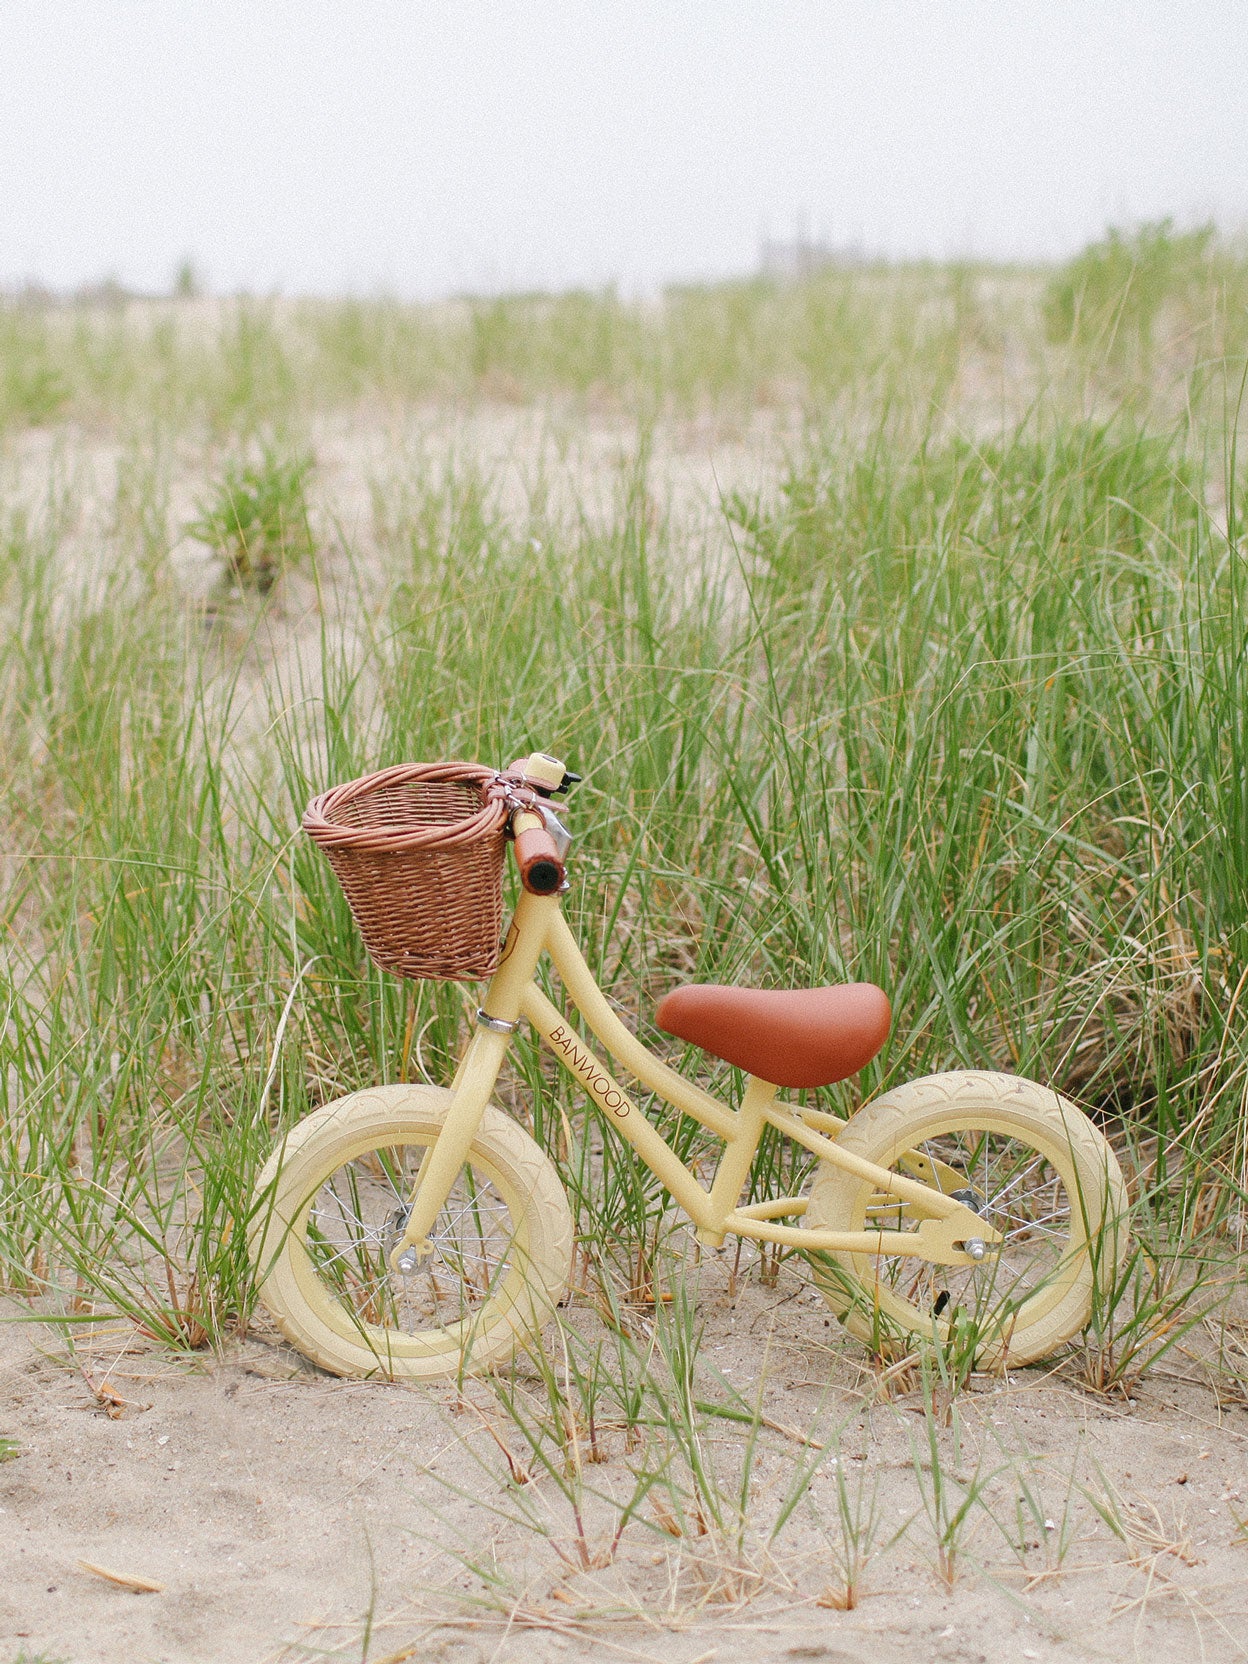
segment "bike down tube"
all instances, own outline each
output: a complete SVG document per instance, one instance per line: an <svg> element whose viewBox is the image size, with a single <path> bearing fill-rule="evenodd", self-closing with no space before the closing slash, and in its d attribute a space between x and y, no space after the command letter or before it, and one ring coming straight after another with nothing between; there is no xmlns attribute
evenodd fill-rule
<svg viewBox="0 0 1248 1664"><path fill-rule="evenodd" d="M617 1083L586 1044L569 1030L565 1017L534 983L528 984L522 998L522 1011L556 1057L577 1081L700 1229L712 1229L714 1223L711 1197L670 1148L660 1133L649 1123L628 1093Z"/></svg>
<svg viewBox="0 0 1248 1664"><path fill-rule="evenodd" d="M499 1031L478 1026L456 1074L451 1104L441 1130L424 1158L404 1229L388 1258L396 1270L401 1255L413 1248L421 1258L432 1250L428 1235L467 1158L493 1090L514 1029ZM518 1024L524 990L531 982L548 933L550 921L558 912L558 896L537 896L522 891L508 934L501 962L488 987L482 1011L499 1024Z"/></svg>
<svg viewBox="0 0 1248 1664"><path fill-rule="evenodd" d="M735 1113L710 1094L655 1057L615 1014L594 978L566 921L558 911L552 918L546 946L572 1003L584 1017L592 1033L609 1053L642 1084L722 1138L731 1140L740 1128Z"/></svg>

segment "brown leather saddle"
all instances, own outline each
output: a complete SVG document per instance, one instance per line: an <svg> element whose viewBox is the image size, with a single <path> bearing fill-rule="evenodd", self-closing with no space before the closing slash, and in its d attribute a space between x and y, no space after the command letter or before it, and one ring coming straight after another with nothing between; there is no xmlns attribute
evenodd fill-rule
<svg viewBox="0 0 1248 1664"><path fill-rule="evenodd" d="M872 983L858 983L804 990L770 991L719 985L685 985L665 995L654 1012L658 1028L778 1087L811 1088L841 1081L861 1069L878 1053L888 1034L892 1011L886 994Z"/></svg>

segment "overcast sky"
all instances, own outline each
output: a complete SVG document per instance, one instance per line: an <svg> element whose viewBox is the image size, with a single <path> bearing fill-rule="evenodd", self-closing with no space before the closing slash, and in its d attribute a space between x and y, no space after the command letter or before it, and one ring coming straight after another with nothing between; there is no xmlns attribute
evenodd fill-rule
<svg viewBox="0 0 1248 1664"><path fill-rule="evenodd" d="M1248 226L1248 0L586 0L0 0L0 286L35 279L63 290L111 275L138 289L165 289L180 258L190 255L212 288L437 296L455 291L618 282L628 292L753 269L762 235L791 236L799 222L835 244L888 255L1060 256L1114 223L1164 215Z"/></svg>

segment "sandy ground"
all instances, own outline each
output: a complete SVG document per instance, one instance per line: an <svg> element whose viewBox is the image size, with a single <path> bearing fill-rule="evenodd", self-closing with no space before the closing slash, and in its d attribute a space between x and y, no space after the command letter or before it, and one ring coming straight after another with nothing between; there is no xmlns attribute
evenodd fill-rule
<svg viewBox="0 0 1248 1664"><path fill-rule="evenodd" d="M315 1372L287 1348L254 1335L222 1357L171 1358L118 1331L71 1355L53 1331L12 1322L0 1327L0 1427L21 1450L0 1468L0 1660L63 1659L78 1664L249 1664L316 1659L494 1661L618 1658L680 1664L784 1660L1086 1660L1248 1659L1248 1543L1236 1525L1248 1508L1248 1405L1220 1406L1195 1367L1155 1372L1130 1400L1103 1400L1080 1389L1074 1368L976 1382L960 1400L960 1451L939 1435L954 1483L1000 1470L970 1515L951 1590L937 1575L937 1529L922 1508L928 1427L918 1390L884 1398L857 1349L786 1272L771 1290L749 1277L730 1296L720 1266L709 1266L700 1293L707 1396L722 1401L728 1382L752 1397L765 1358L767 1383L750 1516L757 1528L740 1556L716 1538L675 1538L656 1528L660 1509L642 1509L607 1570L571 1569L572 1517L548 1475L515 1486L502 1446L523 1479L528 1454L486 1382L418 1388L342 1382ZM811 1430L836 1443L852 1487L866 1487L879 1512L881 1546L909 1518L908 1530L865 1569L863 1601L849 1612L819 1604L836 1586L835 1462L828 1456L807 1487L811 1503L768 1551L762 1541L801 1461L812 1462ZM1006 1544L1021 1494L1014 1467L1029 1452L1046 1520L1020 1558ZM624 1495L628 1477L622 1436L608 1433L590 1485ZM158 1592L137 1593L83 1569L82 1561L163 1585ZM736 1462L743 1429L727 1421L710 1459ZM1087 1498L1113 1496L1128 1534L1120 1541ZM590 1503L589 1539L602 1543L612 1520ZM594 1313L572 1307L566 1320L586 1333ZM125 1402L100 1404L100 1387Z"/></svg>
<svg viewBox="0 0 1248 1664"><path fill-rule="evenodd" d="M401 503L414 487L441 486L451 472L481 481L491 506L505 521L522 524L530 513L593 523L613 518L638 456L639 431L632 420L545 408L487 403L457 409L439 405L317 414L297 441L316 458L309 492L322 543L330 537L367 561L376 531L378 500ZM77 538L95 552L114 522L119 480L125 479L165 514L174 538L195 517L208 480L234 448L185 432L155 447L147 434L124 440L85 429L27 429L0 436L0 491L5 507L57 518L62 545ZM647 436L648 484L683 534L723 531L722 503L736 491L748 497L774 486L788 459L800 449L805 424L796 412L766 409L741 420L694 418L657 424ZM174 565L197 563L199 551L189 538L174 548Z"/></svg>

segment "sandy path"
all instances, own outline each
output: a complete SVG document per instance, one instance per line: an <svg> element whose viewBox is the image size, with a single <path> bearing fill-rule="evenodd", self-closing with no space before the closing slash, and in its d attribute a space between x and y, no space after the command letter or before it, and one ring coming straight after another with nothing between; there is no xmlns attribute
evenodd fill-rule
<svg viewBox="0 0 1248 1664"><path fill-rule="evenodd" d="M251 1339L221 1359L176 1360L98 1339L88 1369L128 1402L112 1420L54 1335L12 1323L0 1329L0 1426L22 1449L0 1468L0 1660L44 1657L82 1664L243 1664L319 1657L456 1660L650 1659L672 1664L802 1659L865 1664L878 1658L964 1660L1239 1659L1248 1657L1248 1544L1236 1545L1234 1515L1248 1506L1248 1408L1219 1410L1208 1391L1156 1375L1132 1404L1107 1404L1054 1377L1021 1374L1013 1383L985 1383L962 1399L965 1439L993 1465L1026 1447L1049 1471L1045 1494L1059 1530L1068 1472L1107 1478L1127 1503L1145 1498L1137 1540L1124 1544L1076 1497L1075 1543L1059 1574L1031 1585L981 1508L953 1591L940 1587L932 1567L933 1532L923 1517L867 1571L867 1599L851 1613L819 1607L832 1557L807 1526L788 1532L745 1603L711 1599L684 1557L700 1549L633 1525L610 1572L571 1575L549 1543L522 1527L488 1418L521 1463L524 1450L483 1383L468 1388L477 1409L456 1408L455 1389L344 1383L311 1372L288 1349ZM853 1346L834 1327L823 1337L801 1297L745 1284L730 1303L722 1289L704 1293L707 1363L738 1385L750 1384L767 1350L766 1414L784 1429L843 1423L843 1449L868 1462L888 1531L918 1507L913 1464L926 1432L916 1393L871 1408ZM758 1520L764 1524L794 1457L793 1441L777 1433L759 1457ZM162 1593L136 1594L80 1570L79 1559L163 1583ZM538 1479L526 1500L560 1531L567 1523L550 1480ZM479 1564L500 1566L495 1588L446 1552L456 1537ZM595 1484L624 1477L622 1447L609 1444ZM1014 1484L998 1482L993 1511L1007 1521ZM833 1521L824 1469L809 1494ZM726 1447L741 1431L724 1423Z"/></svg>

